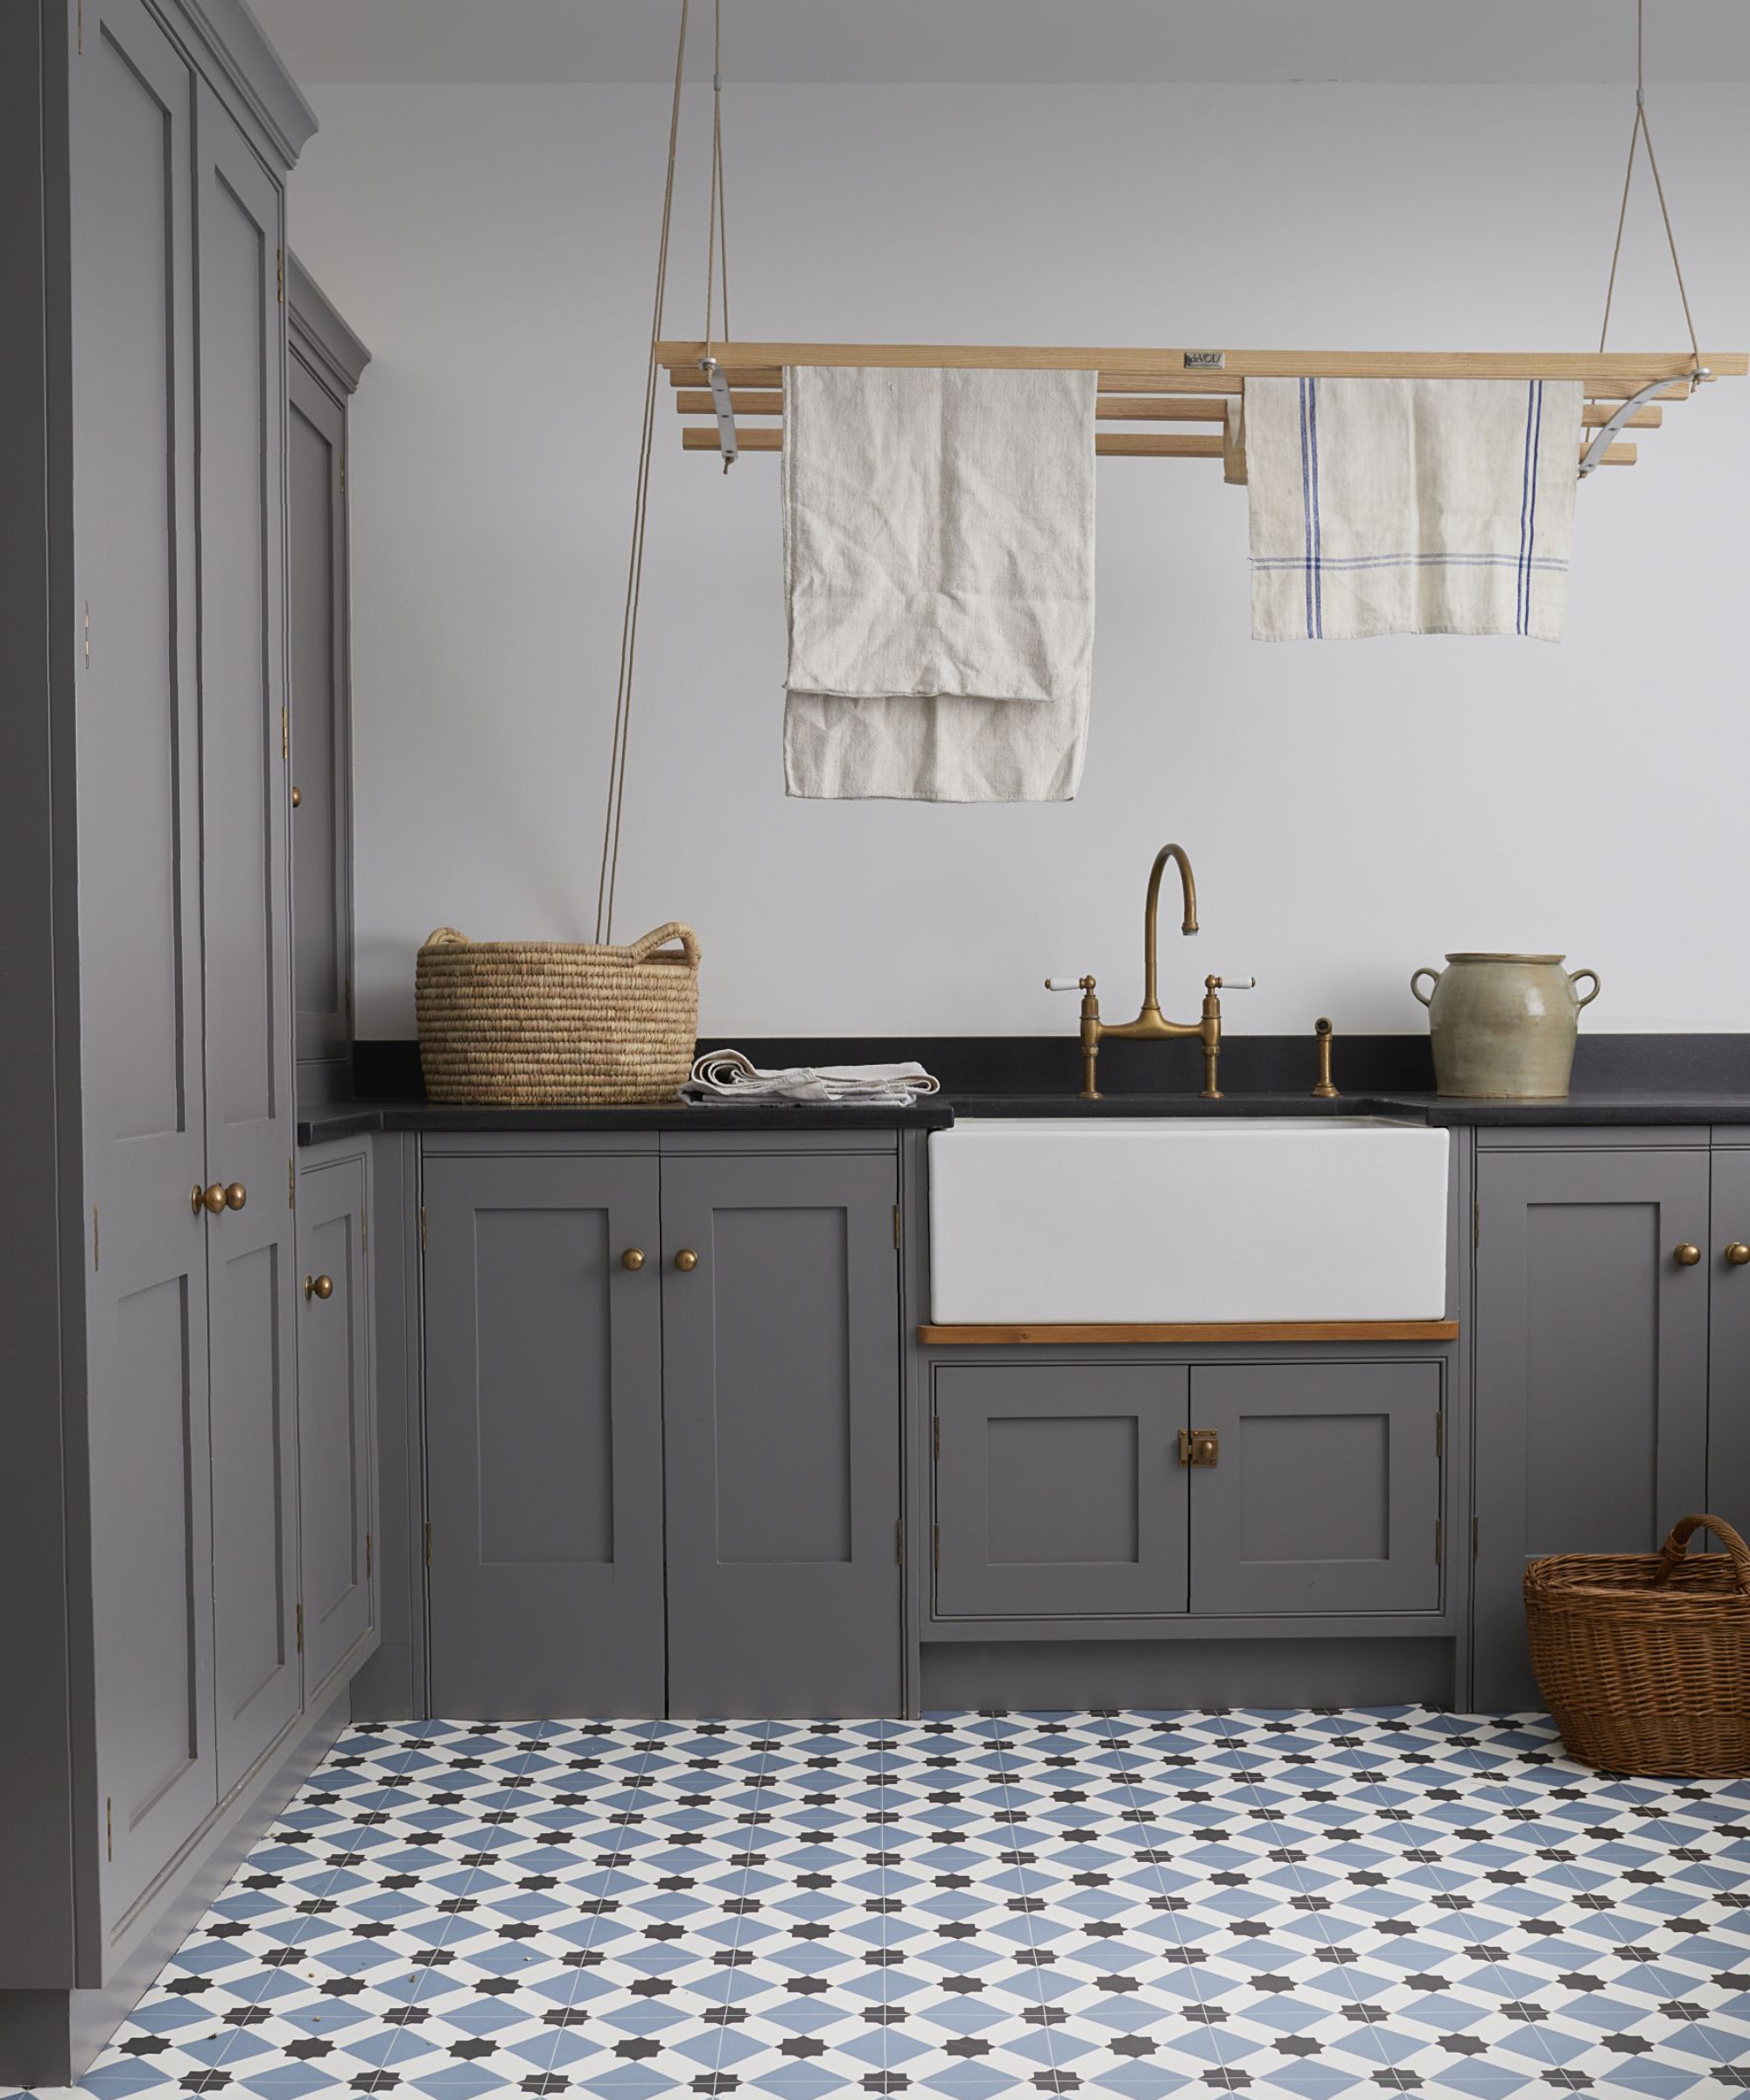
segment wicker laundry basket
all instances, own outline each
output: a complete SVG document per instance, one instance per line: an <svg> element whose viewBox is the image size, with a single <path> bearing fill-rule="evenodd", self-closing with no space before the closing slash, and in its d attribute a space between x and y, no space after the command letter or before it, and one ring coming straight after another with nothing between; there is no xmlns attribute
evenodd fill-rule
<svg viewBox="0 0 1750 2100"><path fill-rule="evenodd" d="M690 928L671 921L626 947L549 942L472 942L453 928L438 928L417 952L416 1001L422 1065L428 1095L433 1102L519 1106L639 1103L672 1099L690 1072L696 1035L699 945ZM674 942L681 952L658 953Z"/></svg>
<svg viewBox="0 0 1750 2100"><path fill-rule="evenodd" d="M1731 1526L1711 1514L1684 1517L1658 1552L1631 1555L1565 1554L1540 1558L1527 1567L1523 1586L1532 1659L1541 1692L1571 1754L1583 1762L1627 1774L1719 1777L1750 1775L1750 1548ZM1690 1557L1685 1550L1692 1533L1709 1529L1726 1550L1725 1554Z"/></svg>

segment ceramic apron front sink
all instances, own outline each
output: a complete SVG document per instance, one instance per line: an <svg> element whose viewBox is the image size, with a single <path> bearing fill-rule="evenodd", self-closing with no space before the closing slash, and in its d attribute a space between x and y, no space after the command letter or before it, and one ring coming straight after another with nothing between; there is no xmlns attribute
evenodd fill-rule
<svg viewBox="0 0 1750 2100"><path fill-rule="evenodd" d="M1215 1117L966 1121L929 1136L932 1320L941 1324L1131 1323L1441 1320L1446 1306L1448 1134L1382 1118Z"/></svg>

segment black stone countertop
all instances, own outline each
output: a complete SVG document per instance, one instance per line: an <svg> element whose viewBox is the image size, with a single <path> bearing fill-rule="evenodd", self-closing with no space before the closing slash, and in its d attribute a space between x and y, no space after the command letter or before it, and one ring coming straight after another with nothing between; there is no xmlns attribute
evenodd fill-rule
<svg viewBox="0 0 1750 2100"><path fill-rule="evenodd" d="M1119 1093L1086 1102L1072 1091L1058 1094L947 1094L908 1109L807 1107L765 1103L734 1106L676 1103L634 1107L517 1109L439 1105L416 1100L345 1101L309 1108L298 1119L298 1140L301 1147L377 1131L604 1132L688 1130L738 1132L948 1127L956 1118L1058 1118L1375 1116L1400 1117L1437 1127L1507 1127L1750 1124L1750 1093L1637 1089L1576 1093L1564 1100L1525 1102L1443 1099L1431 1094L1356 1092L1322 1101L1303 1093L1235 1092L1208 1102L1192 1094Z"/></svg>

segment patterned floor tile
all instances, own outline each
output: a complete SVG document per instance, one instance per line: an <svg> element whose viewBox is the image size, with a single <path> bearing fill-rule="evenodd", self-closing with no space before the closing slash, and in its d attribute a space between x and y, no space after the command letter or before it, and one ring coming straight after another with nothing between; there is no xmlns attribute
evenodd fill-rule
<svg viewBox="0 0 1750 2100"><path fill-rule="evenodd" d="M202 2092L293 2100L380 2093L444 2100L567 2093L622 2100L732 2094L794 2100L886 2093L956 2100L1061 2092L1132 2100L1240 2090L1278 2100L1416 2090L1446 2100L1590 2092L1607 2100L1685 2100L1750 2090L1750 1784L1616 1780L1567 1762L1544 1722L1393 1708L1360 1712L949 1714L918 1722L426 1723L348 1732L215 1902L80 2089L103 2100Z"/></svg>

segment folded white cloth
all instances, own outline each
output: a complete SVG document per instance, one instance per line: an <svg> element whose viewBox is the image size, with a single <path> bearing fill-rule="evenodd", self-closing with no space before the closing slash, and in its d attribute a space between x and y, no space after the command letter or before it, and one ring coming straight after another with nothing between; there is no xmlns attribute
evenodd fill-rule
<svg viewBox="0 0 1750 2100"><path fill-rule="evenodd" d="M1094 415L1097 377L1093 373L789 367L784 372L783 531L789 639L785 732L786 788L792 795L958 801L1056 800L1072 796L1080 776L1090 693L1094 594Z"/></svg>
<svg viewBox="0 0 1750 2100"><path fill-rule="evenodd" d="M917 1063L759 1068L740 1052L727 1048L699 1055L681 1090L683 1097L699 1102L767 1100L798 1103L891 1107L908 1105L939 1090L939 1082Z"/></svg>
<svg viewBox="0 0 1750 2100"><path fill-rule="evenodd" d="M1355 638L1394 633L1502 634L1558 640L1564 626L1579 447L1582 388L1579 382L1284 378L1246 381L1243 436L1250 503L1253 634L1257 640Z"/></svg>

